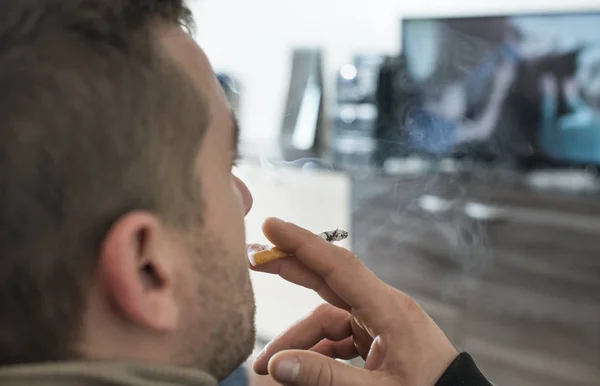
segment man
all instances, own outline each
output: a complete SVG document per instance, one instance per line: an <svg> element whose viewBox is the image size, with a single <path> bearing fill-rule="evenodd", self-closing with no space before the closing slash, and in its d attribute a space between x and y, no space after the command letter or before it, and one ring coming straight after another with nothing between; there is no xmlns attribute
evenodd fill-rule
<svg viewBox="0 0 600 386"><path fill-rule="evenodd" d="M541 96L542 102L539 140L541 148L548 156L556 160L584 164L596 164L600 162L600 46L593 45L582 50L578 53L576 61L577 68L574 75L564 78L560 83L555 74L549 73L543 74L540 79ZM565 115L559 115L559 104L561 95L566 103L567 111Z"/></svg>
<svg viewBox="0 0 600 386"><path fill-rule="evenodd" d="M253 203L246 186L231 175L238 129L207 58L180 25L192 21L181 0L0 0L0 181L2 200L0 207L0 384L4 386L31 385L157 385L214 385L238 367L252 351L254 339L254 302L246 258L243 217ZM486 383L467 356L459 356L442 332L422 310L405 295L383 284L351 254L292 224L273 219L265 223L265 232L276 245L298 256L263 268L316 291L329 303L274 341L254 364L256 372L269 373L281 383L303 385L361 385L368 384L445 385ZM327 357L367 357L366 370L352 368Z"/></svg>
<svg viewBox="0 0 600 386"><path fill-rule="evenodd" d="M479 114L473 119L466 118L468 93L465 82L461 80L453 81L444 85L434 92L425 92L423 104L409 113L406 126L409 132L409 139L412 148L435 154L445 155L454 152L459 145L485 141L491 137L498 123L502 107L513 81L515 73L514 63L505 60L499 66L493 76L492 88L487 103Z"/></svg>

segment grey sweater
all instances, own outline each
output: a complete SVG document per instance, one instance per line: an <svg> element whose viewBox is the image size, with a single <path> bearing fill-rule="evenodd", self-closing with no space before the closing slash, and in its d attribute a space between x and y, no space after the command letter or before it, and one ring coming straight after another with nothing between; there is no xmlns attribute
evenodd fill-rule
<svg viewBox="0 0 600 386"><path fill-rule="evenodd" d="M34 365L24 365L0 367L0 386L7 386L218 386L217 380L207 373L186 369L153 365L147 365L136 363L112 362L65 362Z"/></svg>

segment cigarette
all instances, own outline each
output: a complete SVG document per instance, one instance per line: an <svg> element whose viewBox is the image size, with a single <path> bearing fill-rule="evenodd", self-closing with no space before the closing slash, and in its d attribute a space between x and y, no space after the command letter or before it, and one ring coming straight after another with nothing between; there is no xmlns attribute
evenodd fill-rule
<svg viewBox="0 0 600 386"><path fill-rule="evenodd" d="M250 262L253 266L257 266L292 256L276 247L269 247L262 245L254 244L249 247L249 251L248 255ZM344 240L348 237L348 232L340 229L320 233L319 236L325 240L331 243Z"/></svg>

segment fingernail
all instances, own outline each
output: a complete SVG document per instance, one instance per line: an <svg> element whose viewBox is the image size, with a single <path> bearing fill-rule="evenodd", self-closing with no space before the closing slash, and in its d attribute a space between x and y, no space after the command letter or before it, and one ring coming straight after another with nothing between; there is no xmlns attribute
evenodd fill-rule
<svg viewBox="0 0 600 386"><path fill-rule="evenodd" d="M286 222L281 219L277 217L270 217L266 219L269 221L277 222L281 223L285 223Z"/></svg>
<svg viewBox="0 0 600 386"><path fill-rule="evenodd" d="M296 357L289 357L281 360L277 363L274 376L278 381L285 382L295 382L300 372L300 360Z"/></svg>

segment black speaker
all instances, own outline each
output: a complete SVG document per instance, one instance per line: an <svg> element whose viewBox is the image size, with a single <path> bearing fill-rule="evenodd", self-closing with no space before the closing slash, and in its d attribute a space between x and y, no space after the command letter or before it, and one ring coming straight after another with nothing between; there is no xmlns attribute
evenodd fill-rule
<svg viewBox="0 0 600 386"><path fill-rule="evenodd" d="M283 156L287 161L310 157L320 157L325 143L323 104L324 97L322 52L318 49L297 49L293 52L290 82L281 133L281 144Z"/></svg>

